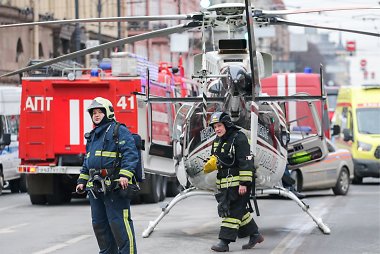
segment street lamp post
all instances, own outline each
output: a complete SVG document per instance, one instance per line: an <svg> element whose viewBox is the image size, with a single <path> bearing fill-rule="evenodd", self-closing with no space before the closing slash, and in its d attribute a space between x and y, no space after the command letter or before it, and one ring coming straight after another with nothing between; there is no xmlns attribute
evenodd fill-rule
<svg viewBox="0 0 380 254"><path fill-rule="evenodd" d="M76 23L75 26L75 50L78 51L80 50L80 28L79 23ZM79 19L79 0L75 0L75 18L78 19ZM81 63L81 59L80 56L77 56L77 59L76 59L78 63Z"/></svg>
<svg viewBox="0 0 380 254"><path fill-rule="evenodd" d="M101 0L98 0L97 9L98 14L98 18L101 18L102 6L102 4ZM100 45L101 43L101 22L98 22L98 37L97 35L98 39ZM103 58L102 57L102 51L99 51L99 59Z"/></svg>

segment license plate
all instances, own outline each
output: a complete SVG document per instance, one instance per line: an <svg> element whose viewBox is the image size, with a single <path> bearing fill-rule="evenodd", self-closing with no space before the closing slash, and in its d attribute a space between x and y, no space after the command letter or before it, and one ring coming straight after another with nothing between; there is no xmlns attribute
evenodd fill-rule
<svg viewBox="0 0 380 254"><path fill-rule="evenodd" d="M38 173L66 173L67 169L66 167L55 167L43 166L39 166L37 172Z"/></svg>

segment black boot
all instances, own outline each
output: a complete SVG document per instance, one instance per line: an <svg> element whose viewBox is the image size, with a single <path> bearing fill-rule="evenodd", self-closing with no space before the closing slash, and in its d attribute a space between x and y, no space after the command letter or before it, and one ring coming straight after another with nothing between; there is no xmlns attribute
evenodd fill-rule
<svg viewBox="0 0 380 254"><path fill-rule="evenodd" d="M260 243L264 241L264 239L262 235L258 233L257 234L251 235L250 238L249 242L241 247L243 248L241 249L250 249L254 247L257 243Z"/></svg>
<svg viewBox="0 0 380 254"><path fill-rule="evenodd" d="M230 242L222 239L220 239L220 241L216 244L211 247L211 249L217 252L227 252L229 251L229 247L228 245L229 243Z"/></svg>

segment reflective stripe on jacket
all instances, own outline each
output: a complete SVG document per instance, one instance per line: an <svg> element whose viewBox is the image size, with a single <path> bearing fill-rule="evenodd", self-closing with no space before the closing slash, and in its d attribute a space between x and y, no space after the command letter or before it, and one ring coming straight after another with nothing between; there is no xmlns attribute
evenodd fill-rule
<svg viewBox="0 0 380 254"><path fill-rule="evenodd" d="M240 185L245 185L247 186L251 184L253 179L253 161L248 159L250 156L250 146L247 138L244 133L235 129L231 130L228 130L226 134L220 138L217 136L212 146L212 153L218 157L218 171L216 184L218 189L233 187L236 187Z"/></svg>
<svg viewBox="0 0 380 254"><path fill-rule="evenodd" d="M81 183L85 184L89 179L89 169L113 169L115 158L116 160L117 146L114 140L113 134L116 123L117 122L114 121L104 124L93 129L90 134L90 138L87 140L86 149L86 154L77 184ZM118 168L120 169L119 173L119 177L127 177L130 181L134 174L138 161L138 154L133 137L128 128L123 125L120 125L119 130L119 158L121 158L120 164Z"/></svg>

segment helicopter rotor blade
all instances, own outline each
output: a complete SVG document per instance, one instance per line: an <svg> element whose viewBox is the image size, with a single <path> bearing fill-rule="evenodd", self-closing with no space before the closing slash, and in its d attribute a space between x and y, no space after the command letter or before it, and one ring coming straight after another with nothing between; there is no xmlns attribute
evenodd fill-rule
<svg viewBox="0 0 380 254"><path fill-rule="evenodd" d="M339 7L319 8L308 9L290 10L261 10L262 16L268 17L272 17L280 15L291 15L296 14L317 13L323 12L338 11L343 11L348 10L346 11L353 10L376 10L380 9L380 6L347 6L343 7ZM258 15L260 12L259 10Z"/></svg>
<svg viewBox="0 0 380 254"><path fill-rule="evenodd" d="M270 21L271 24L276 24L292 26L306 27L322 29L339 31L346 32L354 33L372 36L376 37L380 37L380 33L363 31L357 30L340 28L327 26L313 25L290 21L279 18L271 18Z"/></svg>
<svg viewBox="0 0 380 254"><path fill-rule="evenodd" d="M47 25L58 25L74 23L87 23L98 22L96 23L103 22L119 22L142 21L150 21L173 20L192 20L195 16L200 14L192 14L188 15L182 14L184 15L169 15L147 16L143 16L121 17L115 17L93 18L76 19L62 20L40 21L36 22L22 23L11 24L1 25L0 29L18 27L30 26Z"/></svg>
<svg viewBox="0 0 380 254"><path fill-rule="evenodd" d="M260 88L260 82L258 70L258 66L256 52L256 47L254 34L253 23L253 18L252 14L251 1L249 0L245 0L245 7L247 23L248 42L248 46L250 58L250 65L252 77L252 94L253 98L258 95L258 91Z"/></svg>
<svg viewBox="0 0 380 254"><path fill-rule="evenodd" d="M93 47L81 50L52 59L30 66L20 69L16 71L10 72L0 76L0 78L14 75L18 74L34 69L42 67L66 60L75 58L75 57L84 55L101 50L107 48L117 47L118 46L143 40L161 36L166 36L175 33L179 33L201 26L196 22L190 22L187 24L182 24L142 34L137 35L130 37L117 40L102 44L98 46Z"/></svg>

